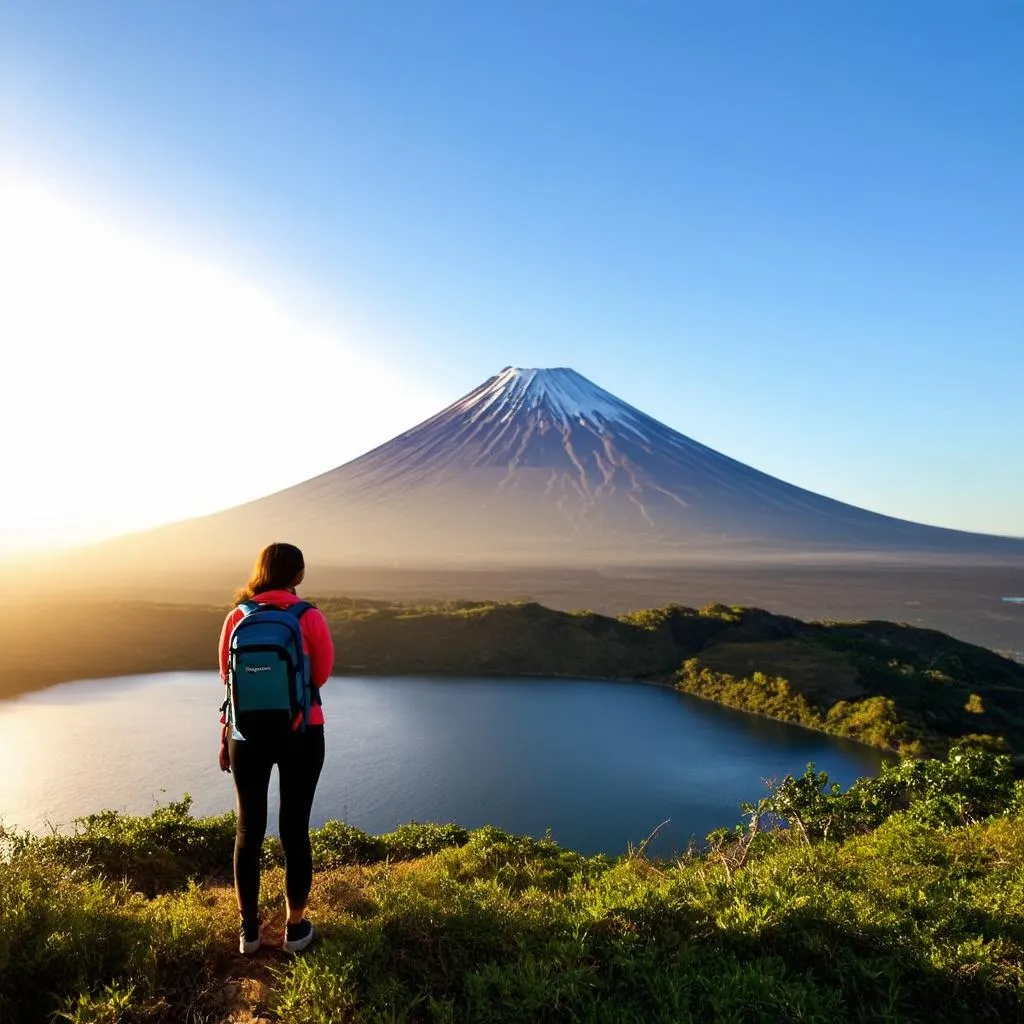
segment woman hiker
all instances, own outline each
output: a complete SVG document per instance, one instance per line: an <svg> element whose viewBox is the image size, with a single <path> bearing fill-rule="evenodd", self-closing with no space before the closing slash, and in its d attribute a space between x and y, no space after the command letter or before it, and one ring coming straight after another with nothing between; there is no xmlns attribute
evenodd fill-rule
<svg viewBox="0 0 1024 1024"><path fill-rule="evenodd" d="M242 954L254 953L261 943L259 909L260 859L267 822L268 788L273 764L278 764L280 787L279 834L286 862L286 925L282 948L291 953L301 952L313 941L314 930L305 913L313 876L309 826L312 802L324 761L324 719L318 692L331 674L334 656L333 644L324 614L295 594L306 573L302 552L292 544L273 543L260 552L247 585L235 594L235 608L226 616L220 636L219 655L220 675L228 687L219 758L221 770L232 773L236 792L237 824L233 863L236 894L241 920L239 948Z"/></svg>

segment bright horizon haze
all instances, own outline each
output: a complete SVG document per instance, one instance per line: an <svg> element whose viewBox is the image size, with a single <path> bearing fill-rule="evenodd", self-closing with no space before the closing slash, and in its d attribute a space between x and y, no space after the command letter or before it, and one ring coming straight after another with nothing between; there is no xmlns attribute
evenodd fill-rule
<svg viewBox="0 0 1024 1024"><path fill-rule="evenodd" d="M8 381L0 424L10 442L0 453L0 559L224 509L334 468L416 424L508 365L571 368L667 425L739 461L814 492L888 515L955 529L1024 536L1024 480L1019 410L1024 380L1024 9L1018 3L680 4L623 3L353 4L0 5L0 330Z"/></svg>

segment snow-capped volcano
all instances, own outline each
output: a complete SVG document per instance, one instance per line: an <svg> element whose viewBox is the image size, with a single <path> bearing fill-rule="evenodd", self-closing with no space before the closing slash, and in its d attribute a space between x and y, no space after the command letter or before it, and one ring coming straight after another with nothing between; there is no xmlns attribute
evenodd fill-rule
<svg viewBox="0 0 1024 1024"><path fill-rule="evenodd" d="M183 541L214 544L222 555L237 551L246 558L271 538L293 539L323 563L474 563L512 560L548 564L650 563L694 557L806 554L904 553L1024 555L1024 541L927 527L869 512L793 486L722 455L644 414L569 368L527 369L508 367L428 420L361 457L299 485L235 509L174 527Z"/></svg>

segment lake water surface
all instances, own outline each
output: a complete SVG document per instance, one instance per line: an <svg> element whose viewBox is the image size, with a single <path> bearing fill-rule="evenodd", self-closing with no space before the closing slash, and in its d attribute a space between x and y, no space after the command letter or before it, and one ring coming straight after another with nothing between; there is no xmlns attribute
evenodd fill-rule
<svg viewBox="0 0 1024 1024"><path fill-rule="evenodd" d="M314 824L339 817L369 832L384 832L405 821L454 821L473 828L490 822L506 830L541 835L548 829L559 843L586 852L621 853L669 817L673 822L659 837L657 852L664 855L717 827L739 821L739 803L764 795L763 779L801 772L809 760L844 784L877 770L883 755L867 747L726 709L669 689L650 685L556 679L337 678L324 691L328 756L314 807ZM32 830L68 825L76 816L107 808L140 813L191 792L196 814L218 813L233 806L232 780L216 767L222 688L215 673L187 672L64 684L0 703L0 821Z"/></svg>

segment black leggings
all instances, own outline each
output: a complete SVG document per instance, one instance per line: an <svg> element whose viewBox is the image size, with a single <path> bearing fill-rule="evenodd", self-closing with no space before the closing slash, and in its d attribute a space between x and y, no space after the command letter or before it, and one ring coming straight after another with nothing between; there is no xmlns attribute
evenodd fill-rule
<svg viewBox="0 0 1024 1024"><path fill-rule="evenodd" d="M309 821L314 794L324 761L325 751L323 726L308 726L304 734L295 732L274 746L248 741L229 740L229 753L237 800L237 824L234 857L235 886L243 920L258 919L261 851L267 824L268 788L273 764L278 763L280 786L279 833L286 861L286 888L289 904L294 908L306 906L312 880L312 861L309 834Z"/></svg>

